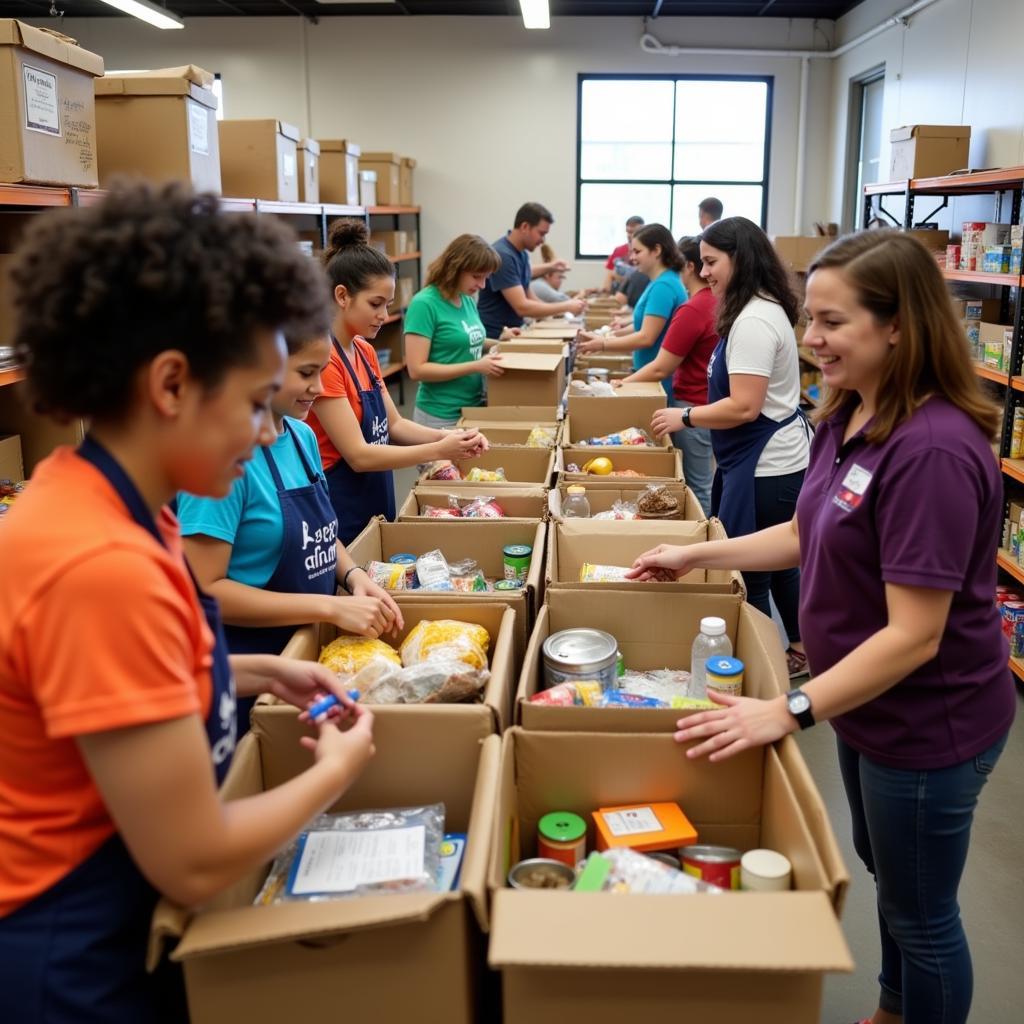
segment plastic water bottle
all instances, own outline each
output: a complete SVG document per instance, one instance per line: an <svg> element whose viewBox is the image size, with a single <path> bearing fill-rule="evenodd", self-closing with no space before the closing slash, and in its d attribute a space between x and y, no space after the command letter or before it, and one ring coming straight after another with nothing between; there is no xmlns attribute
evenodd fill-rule
<svg viewBox="0 0 1024 1024"><path fill-rule="evenodd" d="M726 634L726 624L724 619L717 617L706 617L701 619L700 632L694 640L691 655L691 680L690 693L692 697L705 700L707 696L706 679L706 659L718 656L731 657L733 652L731 642Z"/></svg>
<svg viewBox="0 0 1024 1024"><path fill-rule="evenodd" d="M591 511L584 487L580 485L572 485L567 488L568 496L563 504L562 512L563 518L591 518Z"/></svg>

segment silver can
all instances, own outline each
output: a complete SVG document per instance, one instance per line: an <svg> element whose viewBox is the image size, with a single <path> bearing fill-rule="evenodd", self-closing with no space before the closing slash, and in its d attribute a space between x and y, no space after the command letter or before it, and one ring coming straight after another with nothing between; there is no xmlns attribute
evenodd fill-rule
<svg viewBox="0 0 1024 1024"><path fill-rule="evenodd" d="M580 682L584 680L596 680L605 690L615 688L617 681L616 667L618 648L617 640L605 631L589 628L574 628L554 633L545 640L542 650L546 688L566 682Z"/></svg>
<svg viewBox="0 0 1024 1024"><path fill-rule="evenodd" d="M508 886L517 889L570 889L576 881L576 871L564 862L543 858L532 858L520 862L513 866L508 875Z"/></svg>

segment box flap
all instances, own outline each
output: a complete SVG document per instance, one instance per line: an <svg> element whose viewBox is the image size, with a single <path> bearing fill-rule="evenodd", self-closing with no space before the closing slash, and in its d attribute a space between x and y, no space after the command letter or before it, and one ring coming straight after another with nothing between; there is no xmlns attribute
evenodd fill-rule
<svg viewBox="0 0 1024 1024"><path fill-rule="evenodd" d="M484 422L492 422L504 424L517 423L533 424L556 422L561 419L561 409L554 406L499 406L493 405L482 407L463 407L461 411L463 419Z"/></svg>
<svg viewBox="0 0 1024 1024"><path fill-rule="evenodd" d="M322 153L331 152L336 152L345 153L358 157L361 153L361 147L350 140L340 139L323 139L318 140Z"/></svg>
<svg viewBox="0 0 1024 1024"><path fill-rule="evenodd" d="M361 160L365 162L374 162L396 164L400 164L402 159L399 154L387 152L366 152L361 154Z"/></svg>
<svg viewBox="0 0 1024 1024"><path fill-rule="evenodd" d="M100 100L112 97L135 96L185 96L215 111L218 105L217 97L211 89L205 88L181 77L114 77L95 79L95 96Z"/></svg>
<svg viewBox="0 0 1024 1024"><path fill-rule="evenodd" d="M481 930L486 933L489 929L489 916L487 898L487 873L490 856L490 847L497 808L497 791L502 745L500 737L496 735L482 741L479 766L473 797L473 808L467 833L467 842L461 876L460 889L467 896Z"/></svg>
<svg viewBox="0 0 1024 1024"><path fill-rule="evenodd" d="M814 971L852 972L853 960L826 896L822 892L730 893L684 896L613 895L604 893L534 892L505 889L495 892L488 960L492 967L554 967L655 970Z"/></svg>
<svg viewBox="0 0 1024 1024"><path fill-rule="evenodd" d="M315 155L319 155L321 151L321 147L317 141L312 139L307 138L305 139L301 139L298 144L298 149L307 151Z"/></svg>
<svg viewBox="0 0 1024 1024"><path fill-rule="evenodd" d="M59 62L97 77L104 75L104 62L102 57L79 46L73 38L47 28L36 27L15 19L0 19L0 44L20 46Z"/></svg>
<svg viewBox="0 0 1024 1024"><path fill-rule="evenodd" d="M505 373L511 370L532 371L551 373L558 371L562 364L562 357L557 354L507 353L502 356L502 366Z"/></svg>
<svg viewBox="0 0 1024 1024"><path fill-rule="evenodd" d="M279 134L298 143L301 137L301 133L297 127L289 123L282 121L277 122Z"/></svg>
<svg viewBox="0 0 1024 1024"><path fill-rule="evenodd" d="M916 137L943 138L969 138L971 134L971 126L959 125L908 125L895 128L890 131L890 142L904 142Z"/></svg>
<svg viewBox="0 0 1024 1024"><path fill-rule="evenodd" d="M176 79L191 82L205 89L212 90L215 79L214 74L198 66L190 64L181 66L141 71L131 71L114 73L105 76L103 81L109 82L130 79L138 81L149 79Z"/></svg>
<svg viewBox="0 0 1024 1024"><path fill-rule="evenodd" d="M417 162L414 158L408 157L401 157L401 163L402 165L411 169L415 169Z"/></svg>

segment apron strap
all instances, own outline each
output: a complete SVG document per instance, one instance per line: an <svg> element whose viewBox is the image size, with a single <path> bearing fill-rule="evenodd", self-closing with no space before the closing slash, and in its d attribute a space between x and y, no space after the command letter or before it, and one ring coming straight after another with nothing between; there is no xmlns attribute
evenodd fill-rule
<svg viewBox="0 0 1024 1024"><path fill-rule="evenodd" d="M353 348L358 359L365 368L371 383L369 390L378 391L383 389L383 382L377 377L357 344L353 341ZM358 378L338 339L331 333L330 338L343 363L345 369L353 381L357 391L360 390Z"/></svg>

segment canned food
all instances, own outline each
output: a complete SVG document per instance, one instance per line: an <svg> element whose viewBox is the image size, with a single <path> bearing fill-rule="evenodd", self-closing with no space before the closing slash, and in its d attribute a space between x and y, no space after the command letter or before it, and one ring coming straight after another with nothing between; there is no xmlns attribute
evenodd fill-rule
<svg viewBox="0 0 1024 1024"><path fill-rule="evenodd" d="M401 553L392 556L388 559L390 563L403 566L405 570L406 580L406 589L416 589L418 586L418 579L416 569L417 556L407 553Z"/></svg>
<svg viewBox="0 0 1024 1024"><path fill-rule="evenodd" d="M683 871L692 876L724 889L739 890L741 881L741 852L737 849L724 846L708 845L694 845L681 848L679 854Z"/></svg>
<svg viewBox="0 0 1024 1024"><path fill-rule="evenodd" d="M542 858L532 858L520 862L513 866L508 875L508 885L515 889L570 889L576 881L576 869L560 861Z"/></svg>
<svg viewBox="0 0 1024 1024"><path fill-rule="evenodd" d="M759 849L745 852L741 859L741 888L746 891L787 891L791 886L791 863L785 856L775 851L766 849Z"/></svg>
<svg viewBox="0 0 1024 1024"><path fill-rule="evenodd" d="M582 680L596 680L605 690L614 688L616 684L617 640L609 634L601 630L589 628L574 628L554 633L545 640L542 649L546 686L550 687L566 682L578 682Z"/></svg>
<svg viewBox="0 0 1024 1024"><path fill-rule="evenodd" d="M706 689L737 697L742 696L742 689L744 669L744 663L739 659L731 657L717 656L705 659Z"/></svg>
<svg viewBox="0 0 1024 1024"><path fill-rule="evenodd" d="M506 580L517 581L520 586L524 586L528 577L532 555L532 546L519 544L506 545L503 550L504 576Z"/></svg>
<svg viewBox="0 0 1024 1024"><path fill-rule="evenodd" d="M583 818L573 813L559 811L544 815L538 823L537 838L537 848L539 857L562 862L573 868L586 857L586 824Z"/></svg>
<svg viewBox="0 0 1024 1024"><path fill-rule="evenodd" d="M665 864L677 870L680 870L680 861L678 857L670 853L664 852L646 852L646 856Z"/></svg>

